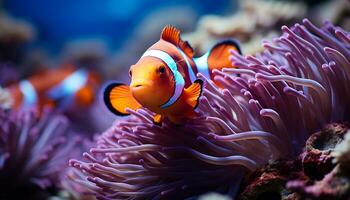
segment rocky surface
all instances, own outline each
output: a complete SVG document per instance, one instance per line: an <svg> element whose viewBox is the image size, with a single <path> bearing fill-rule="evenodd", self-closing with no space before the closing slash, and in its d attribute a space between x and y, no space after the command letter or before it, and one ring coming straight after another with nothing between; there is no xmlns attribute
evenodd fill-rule
<svg viewBox="0 0 350 200"><path fill-rule="evenodd" d="M322 130L311 135L307 141L303 152L294 160L280 160L272 163L258 170L245 179L242 185L240 194L238 199L243 200L260 200L264 199L277 200L281 199L286 200L317 199L350 199L350 172L345 167L334 160L334 150L342 141L348 129L349 125L344 123L334 123L328 125Z"/></svg>

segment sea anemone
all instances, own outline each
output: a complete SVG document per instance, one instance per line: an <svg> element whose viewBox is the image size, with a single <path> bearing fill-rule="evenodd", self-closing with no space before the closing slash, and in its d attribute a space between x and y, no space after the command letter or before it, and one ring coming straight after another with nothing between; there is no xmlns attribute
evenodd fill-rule
<svg viewBox="0 0 350 200"><path fill-rule="evenodd" d="M47 109L39 113L37 109L31 108L32 109L15 111L1 109L0 114L0 199L46 199L48 194L43 190L47 188L53 188L58 187L61 179L60 172L67 168L68 162L68 157L75 156L72 151L79 140L75 139L67 140L66 134L68 129L68 121L62 116L56 115Z"/></svg>
<svg viewBox="0 0 350 200"><path fill-rule="evenodd" d="M133 195L136 199L144 199L172 197L183 198L190 194L200 193L204 189L209 189L222 182L222 190L228 190L227 182L233 182L239 178L241 173L244 169L241 167L234 167L234 165L242 162L252 169L254 168L254 164L240 155L219 158L223 155L235 154L234 144L232 148L226 150L223 144L218 145L213 144L209 141L208 130L201 122L196 129L196 125L186 125L182 127L175 127L170 124L166 124L161 127L153 125L150 113L144 110L140 110L136 112L130 110L134 116L127 120L119 122L99 137L97 143L97 147L90 150L92 154L84 152L84 156L89 162L84 162L76 160L71 160L70 164L88 174L87 181L83 181L85 177L84 175L79 181L92 191L99 192L98 197L108 199L126 199ZM226 177L221 176L225 171L228 172ZM232 193L236 189L233 184ZM197 173L200 176L192 176Z"/></svg>
<svg viewBox="0 0 350 200"><path fill-rule="evenodd" d="M214 70L215 80L221 87L199 74L199 77L206 80L205 89L201 98L198 110L200 116L191 120L179 127L166 122L161 127L152 124L152 113L146 110L129 111L132 115L129 119L118 121L98 138L96 147L91 149L89 153L84 153L85 160L70 159L70 164L85 175L74 180L87 188L100 199L183 199L211 191L226 193L233 197L245 172L254 170L272 160L280 158L296 156L301 150L308 136L326 123L348 119L350 94L348 86L350 77L350 34L326 22L322 28L318 28L305 18L303 25L297 24L290 28L282 27L283 35L270 43L264 42L265 51L255 56L242 56L232 52L233 65L240 69Z"/></svg>

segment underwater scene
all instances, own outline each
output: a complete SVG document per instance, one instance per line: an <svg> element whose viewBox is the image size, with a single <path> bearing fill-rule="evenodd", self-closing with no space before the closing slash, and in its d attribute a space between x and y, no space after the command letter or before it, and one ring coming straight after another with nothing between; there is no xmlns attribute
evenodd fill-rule
<svg viewBox="0 0 350 200"><path fill-rule="evenodd" d="M334 200L350 200L350 0L175 0L171 1L155 0L63 0L57 1L35 0L0 0L0 200Z"/></svg>

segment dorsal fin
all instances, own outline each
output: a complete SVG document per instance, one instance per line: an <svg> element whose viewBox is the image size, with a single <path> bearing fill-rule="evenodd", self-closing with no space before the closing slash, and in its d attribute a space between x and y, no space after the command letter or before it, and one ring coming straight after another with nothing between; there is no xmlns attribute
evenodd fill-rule
<svg viewBox="0 0 350 200"><path fill-rule="evenodd" d="M181 39L180 38L180 31L175 27L171 25L168 25L164 27L161 33L161 39L162 39L171 43L175 45L177 45L179 44Z"/></svg>
<svg viewBox="0 0 350 200"><path fill-rule="evenodd" d="M187 41L183 41L180 37L181 32L175 27L171 25L168 25L164 27L161 33L161 39L162 39L173 44L178 47L188 55L186 56L193 57L193 50L189 43Z"/></svg>

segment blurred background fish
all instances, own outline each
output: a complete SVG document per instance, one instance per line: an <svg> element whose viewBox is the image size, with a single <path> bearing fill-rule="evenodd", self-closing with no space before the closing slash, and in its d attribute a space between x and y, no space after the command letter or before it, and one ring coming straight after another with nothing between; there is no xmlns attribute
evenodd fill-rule
<svg viewBox="0 0 350 200"><path fill-rule="evenodd" d="M56 69L49 69L35 73L27 79L21 80L18 84L10 85L8 88L14 100L13 108L18 108L24 106L32 106L37 104L41 107L46 106L51 106L60 109L66 109L71 106L85 108L91 105L94 101L99 86L100 80L99 76L95 73L82 68L76 69L72 66L63 66Z"/></svg>

